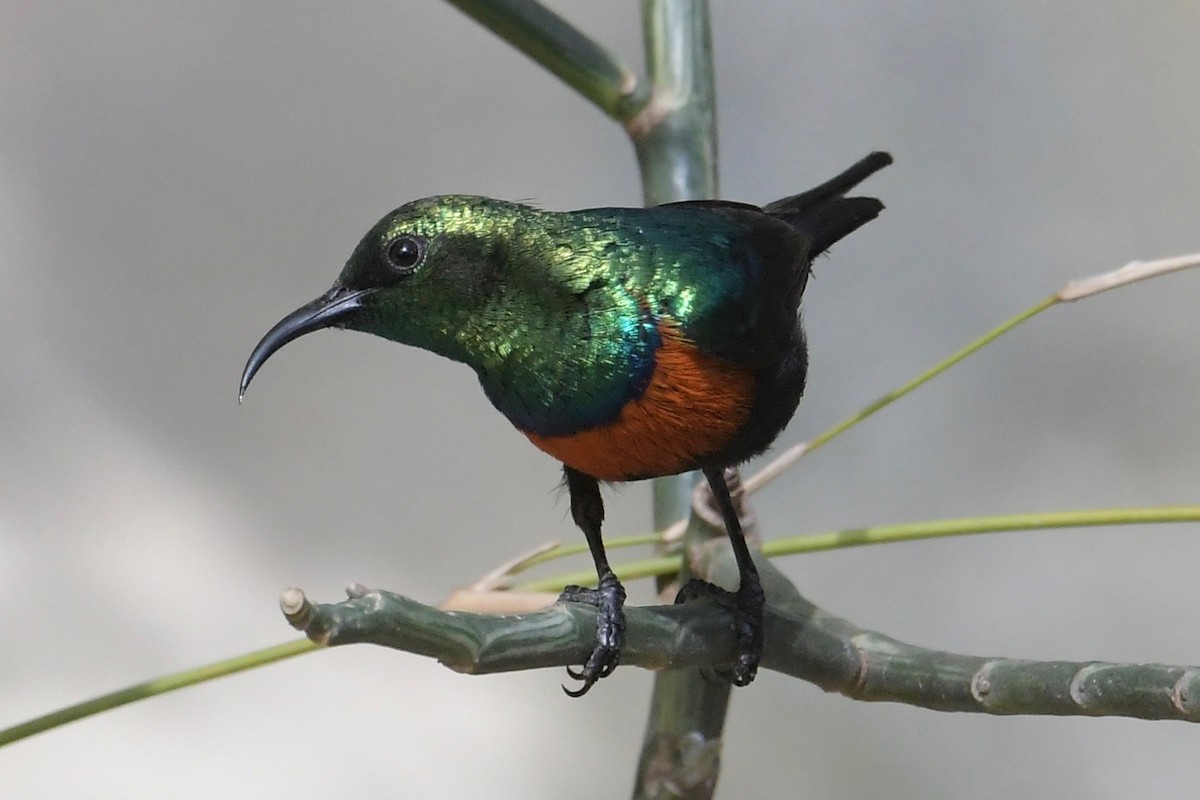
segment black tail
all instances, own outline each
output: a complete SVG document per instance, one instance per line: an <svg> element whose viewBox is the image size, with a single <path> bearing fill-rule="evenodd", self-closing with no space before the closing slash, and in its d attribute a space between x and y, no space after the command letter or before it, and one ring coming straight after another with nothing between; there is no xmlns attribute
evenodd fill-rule
<svg viewBox="0 0 1200 800"><path fill-rule="evenodd" d="M877 216L884 207L878 199L867 197L844 197L845 193L879 170L894 162L887 152L873 152L832 179L808 191L775 201L763 207L763 211L785 221L811 238L810 258L817 256L838 241Z"/></svg>

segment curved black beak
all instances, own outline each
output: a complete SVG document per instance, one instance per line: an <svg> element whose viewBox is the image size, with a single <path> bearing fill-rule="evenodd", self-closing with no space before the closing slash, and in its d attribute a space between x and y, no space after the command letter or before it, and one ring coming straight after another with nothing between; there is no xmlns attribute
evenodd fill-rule
<svg viewBox="0 0 1200 800"><path fill-rule="evenodd" d="M272 354L291 341L307 333L337 325L348 316L361 309L366 290L352 290L336 286L320 297L287 315L269 330L252 351L244 368L239 387L239 403L251 380L262 365Z"/></svg>

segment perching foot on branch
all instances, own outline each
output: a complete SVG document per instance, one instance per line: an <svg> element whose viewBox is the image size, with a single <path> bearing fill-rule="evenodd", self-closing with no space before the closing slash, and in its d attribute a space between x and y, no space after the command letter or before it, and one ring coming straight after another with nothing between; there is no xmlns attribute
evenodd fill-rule
<svg viewBox="0 0 1200 800"><path fill-rule="evenodd" d="M737 591L730 591L703 580L693 579L683 586L676 597L675 604L682 604L704 598L712 599L727 613L732 615L737 648L737 656L732 669L714 669L715 676L738 686L746 686L754 680L763 651L764 609L764 597L761 585L756 579L752 582L744 581Z"/></svg>
<svg viewBox="0 0 1200 800"><path fill-rule="evenodd" d="M432 657L457 672L478 674L584 664L595 651L597 610L593 602L571 602L571 597L535 612L512 614L488 614L441 610L396 594L355 585L348 588L348 599L336 604L311 603L300 589L285 590L279 604L291 625L322 646L369 643ZM656 606L625 609L622 628L629 636L621 651L621 663L653 670L695 667L705 668L731 662L734 644L727 615L706 602L687 606ZM596 679L612 671L612 665L598 670Z"/></svg>
<svg viewBox="0 0 1200 800"><path fill-rule="evenodd" d="M594 649L580 670L568 669L568 674L574 680L581 681L583 685L574 690L563 687L564 692L571 697L581 697L599 680L610 675L620 662L621 648L624 642L625 620L623 606L626 591L611 571L601 578L598 589L593 590L574 585L565 587L558 601L589 604L596 608L597 628Z"/></svg>

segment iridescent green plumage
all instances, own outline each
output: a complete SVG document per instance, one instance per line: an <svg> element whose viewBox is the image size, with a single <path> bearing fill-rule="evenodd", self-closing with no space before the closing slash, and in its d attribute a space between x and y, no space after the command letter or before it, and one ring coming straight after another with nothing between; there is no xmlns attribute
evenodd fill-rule
<svg viewBox="0 0 1200 800"><path fill-rule="evenodd" d="M489 398L522 430L559 436L614 419L625 404L638 396L653 372L659 320L668 319L704 352L754 367L769 362L789 343L802 283L791 266L803 253L803 242L787 224L748 207L676 205L651 209L595 209L573 212L550 212L481 197L443 196L412 202L387 216L364 237L338 280L346 288L368 287L378 280L383 249L400 234L418 235L429 241L425 259L437 269L419 269L396 288L384 292L347 326L428 349L474 367Z"/></svg>

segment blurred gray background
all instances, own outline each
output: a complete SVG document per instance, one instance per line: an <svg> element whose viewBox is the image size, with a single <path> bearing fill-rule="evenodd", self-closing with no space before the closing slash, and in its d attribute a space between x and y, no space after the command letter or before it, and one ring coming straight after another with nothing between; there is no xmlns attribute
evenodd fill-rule
<svg viewBox="0 0 1200 800"><path fill-rule="evenodd" d="M328 602L353 580L434 602L511 555L554 537L576 541L553 464L492 411L467 368L369 337L330 333L303 339L272 359L240 408L235 385L248 350L277 318L327 288L360 235L384 212L419 195L465 191L567 208L640 202L633 154L620 127L453 9L439 2L9 3L0 9L0 727L135 681L291 638L275 598L289 584ZM1145 259L1200 250L1199 9L1194 3L1062 3L718 2L713 3L723 196L760 203L810 187L876 147L893 151L897 164L868 183L889 210L819 263L805 301L813 359L809 393L782 444L808 438L1070 279ZM624 668L580 702L562 697L560 670L471 679L414 656L365 647L325 652L119 710L0 750L0 795L6 798L413 797L626 797L652 682L649 673ZM1183 273L1052 311L818 453L755 499L766 536L961 515L1197 501L1200 475L1200 273ZM1200 531L1193 525L999 535L790 558L781 564L815 602L867 626L935 648L1035 658L1200 662L1195 583ZM734 696L720 787L723 797L1060 798L1195 797L1200 727L1124 720L989 718L852 702L769 672ZM635 3L552 2L553 6L640 69L639 13ZM649 521L647 485L609 493L610 535L644 533Z"/></svg>

